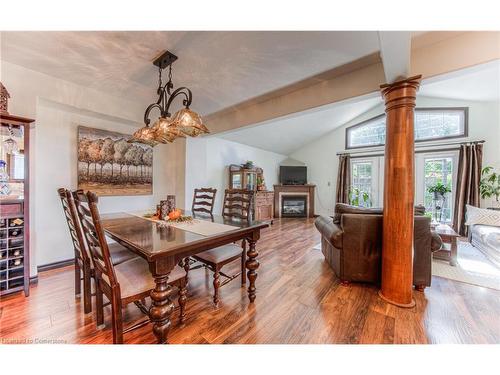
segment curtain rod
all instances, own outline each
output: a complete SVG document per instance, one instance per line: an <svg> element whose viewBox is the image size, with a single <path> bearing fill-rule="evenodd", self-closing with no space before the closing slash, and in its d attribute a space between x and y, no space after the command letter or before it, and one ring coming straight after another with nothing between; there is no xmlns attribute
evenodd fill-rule
<svg viewBox="0 0 500 375"><path fill-rule="evenodd" d="M485 140L481 140L477 141L471 141L465 142L461 141L444 143L435 144L421 145L416 145L415 148L416 150L422 148L434 147L450 146L454 145L471 144L480 144L485 143ZM383 155L384 150L379 148L375 150L366 150L354 151L350 152L350 151L337 152L336 155L346 155L363 154L378 153L380 154L378 155L366 155L369 156L379 156ZM381 152L383 153L381 155L380 152Z"/></svg>

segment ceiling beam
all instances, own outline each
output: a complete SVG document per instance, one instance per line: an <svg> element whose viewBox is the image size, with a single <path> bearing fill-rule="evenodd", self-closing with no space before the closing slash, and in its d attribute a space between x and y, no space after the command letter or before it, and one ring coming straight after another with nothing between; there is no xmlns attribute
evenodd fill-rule
<svg viewBox="0 0 500 375"><path fill-rule="evenodd" d="M410 73L411 45L411 32L407 31L378 31L379 38L380 52L385 75L387 83L392 83L408 77Z"/></svg>
<svg viewBox="0 0 500 375"><path fill-rule="evenodd" d="M254 98L214 113L204 116L204 121L212 134L219 133L295 113L377 91L381 82L384 82L384 76L379 54L377 53L363 58L283 88Z"/></svg>
<svg viewBox="0 0 500 375"><path fill-rule="evenodd" d="M312 80L303 85L292 86L285 90L273 92L230 107L203 117L212 134L235 129L340 101L370 93L378 93L380 84L391 81L386 79L382 60L370 58L367 65L358 63L355 70L350 69L342 70L341 75L333 74ZM485 63L500 58L500 32L430 32L419 35L411 39L410 72L407 76L422 74L424 79L457 70Z"/></svg>

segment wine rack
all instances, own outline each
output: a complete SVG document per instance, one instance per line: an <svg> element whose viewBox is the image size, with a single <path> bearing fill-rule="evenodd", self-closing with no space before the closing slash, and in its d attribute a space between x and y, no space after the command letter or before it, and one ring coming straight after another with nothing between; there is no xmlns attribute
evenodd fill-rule
<svg viewBox="0 0 500 375"><path fill-rule="evenodd" d="M23 137L22 145L24 164L24 175L22 179L22 192L16 189L16 194L6 195L0 195L0 296L19 291L24 291L24 295L28 298L30 290L30 250L29 246L30 240L30 184L31 180L30 165L30 130L34 125L34 120L0 111L0 126L2 130L14 128L19 130Z"/></svg>
<svg viewBox="0 0 500 375"><path fill-rule="evenodd" d="M28 256L25 259L24 216L19 213L14 216L10 215L0 217L0 295L4 295L25 289L26 283L28 279L27 275L28 271L25 262Z"/></svg>

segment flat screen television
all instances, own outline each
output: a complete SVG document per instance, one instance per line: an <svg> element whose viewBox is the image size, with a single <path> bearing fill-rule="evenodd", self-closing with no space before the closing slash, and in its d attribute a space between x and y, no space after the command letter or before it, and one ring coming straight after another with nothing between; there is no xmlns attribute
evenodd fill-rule
<svg viewBox="0 0 500 375"><path fill-rule="evenodd" d="M280 183L284 185L303 185L307 184L307 166L280 166Z"/></svg>

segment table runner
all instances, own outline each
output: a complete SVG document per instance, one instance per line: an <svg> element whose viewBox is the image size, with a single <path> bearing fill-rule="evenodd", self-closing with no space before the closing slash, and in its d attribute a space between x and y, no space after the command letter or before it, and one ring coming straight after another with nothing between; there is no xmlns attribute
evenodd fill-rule
<svg viewBox="0 0 500 375"><path fill-rule="evenodd" d="M204 220L194 219L191 221L178 223L144 217L144 215L150 213L146 211L144 212L127 212L130 214L151 221L161 224L167 225L183 230L187 231L204 236L208 236L215 235L233 230L239 229L238 227L224 224L216 223Z"/></svg>

